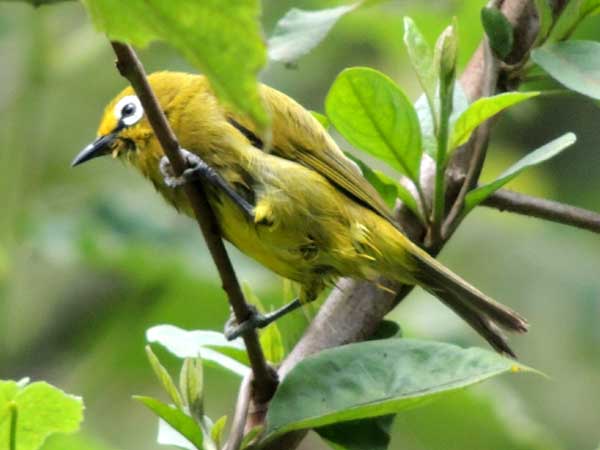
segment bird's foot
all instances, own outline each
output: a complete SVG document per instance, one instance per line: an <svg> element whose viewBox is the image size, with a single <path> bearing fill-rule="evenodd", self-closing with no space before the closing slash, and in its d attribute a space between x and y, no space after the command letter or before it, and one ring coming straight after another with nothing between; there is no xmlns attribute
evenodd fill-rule
<svg viewBox="0 0 600 450"><path fill-rule="evenodd" d="M203 181L222 192L238 205L243 212L250 220L254 220L253 206L232 187L214 168L210 166L199 156L184 149L181 149L182 155L188 167L180 176L175 176L173 169L167 157L163 156L160 162L159 167L165 183L169 188L176 188L191 182L198 181Z"/></svg>
<svg viewBox="0 0 600 450"><path fill-rule="evenodd" d="M218 176L212 167L211 167L197 155L182 148L180 150L187 167L180 176L176 176L169 160L166 156L163 156L160 161L159 168L166 185L171 188L176 188L193 181L205 178L214 178Z"/></svg>
<svg viewBox="0 0 600 450"><path fill-rule="evenodd" d="M232 315L226 323L224 333L227 340L231 341L245 334L250 330L261 329L269 325L281 317L298 308L302 305L299 299L296 299L291 302L276 310L268 314L260 314L253 305L248 305L250 309L250 316L244 321L238 324L234 315Z"/></svg>
<svg viewBox="0 0 600 450"><path fill-rule="evenodd" d="M248 305L250 310L250 314L248 318L241 323L238 323L234 314L232 313L225 325L224 334L227 340L231 341L247 333L248 331L266 327L270 322L265 322L267 319L265 315L259 313L257 309L252 305Z"/></svg>

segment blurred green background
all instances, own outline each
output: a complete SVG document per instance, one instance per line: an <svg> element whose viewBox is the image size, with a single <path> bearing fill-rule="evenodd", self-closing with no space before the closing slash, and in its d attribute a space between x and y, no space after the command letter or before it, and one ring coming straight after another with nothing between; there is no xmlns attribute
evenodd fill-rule
<svg viewBox="0 0 600 450"><path fill-rule="evenodd" d="M18 2L0 2L0 178L3 192L0 214L0 378L42 378L86 399L86 420L80 436L49 440L45 450L93 449L97 450L155 448L156 419L129 397L133 394L161 394L144 356L144 331L153 324L168 323L187 329L221 329L229 313L211 262L194 223L165 206L152 188L130 169L107 158L74 170L69 167L72 157L92 139L104 106L125 84L114 68L112 52L105 38L94 31L80 3L70 2L35 9ZM532 323L530 334L512 339L522 361L548 374L550 379L530 375L508 376L397 417L391 448L407 450L498 449L595 449L600 439L600 326L600 239L591 233L480 208L465 222L441 256L442 261L489 294L522 312ZM273 63L263 73L264 81L294 97L307 107L321 112L325 94L340 69L355 65L372 66L392 76L415 100L420 93L402 44L402 17L410 14L432 42L455 14L459 23L461 62L463 66L483 35L478 16L482 0L414 2L394 0L344 17L326 41L291 70ZM538 99L508 112L496 126L484 177L494 176L525 152L572 129L579 138L577 145L545 166L525 174L510 187L600 211L600 109L592 101L573 95ZM468 328L428 295L416 290L392 315L409 335L470 345L484 345ZM266 304L279 305L283 297L283 282L235 250L230 250L241 279L247 281ZM207 368L207 408L213 419L231 411L239 382L234 375ZM157 70L192 70L182 58L164 45L155 44L139 53L149 72ZM337 2L272 0L264 2L264 26L267 34L289 7L315 8L333 5ZM280 323L288 347L300 337L306 319L301 313ZM588 21L577 34L600 40L600 18ZM303 445L304 450L327 448L313 435ZM157 348L159 354L174 372L179 362Z"/></svg>

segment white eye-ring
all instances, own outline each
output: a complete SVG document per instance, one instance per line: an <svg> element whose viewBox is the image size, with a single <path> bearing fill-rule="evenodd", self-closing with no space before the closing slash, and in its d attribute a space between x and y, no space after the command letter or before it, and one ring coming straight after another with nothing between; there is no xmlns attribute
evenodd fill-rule
<svg viewBox="0 0 600 450"><path fill-rule="evenodd" d="M138 98L134 95L123 97L116 105L114 111L115 116L119 122L126 126L131 126L138 122L144 116L144 110Z"/></svg>

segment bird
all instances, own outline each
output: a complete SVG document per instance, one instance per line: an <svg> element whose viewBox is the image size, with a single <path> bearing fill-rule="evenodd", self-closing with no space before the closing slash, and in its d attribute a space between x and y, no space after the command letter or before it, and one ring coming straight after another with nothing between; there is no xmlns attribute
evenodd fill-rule
<svg viewBox="0 0 600 450"><path fill-rule="evenodd" d="M149 75L148 80L167 119L178 139L188 168L181 177L175 177L147 118L141 103L131 87L127 87L110 102L102 115L96 139L76 156L71 165L76 166L105 154L126 161L150 181L165 200L183 214L193 216L192 209L181 185L194 179L202 180L223 237L243 252L279 275L299 283L299 294L296 300L267 316L256 315L228 334L229 338L237 337L248 328L262 327L299 306L315 300L321 292L341 277L374 281L379 277L405 284L421 286L462 318L498 352L516 358L503 331L527 332L528 322L516 312L489 297L452 272L407 237L396 222L390 209L353 161L347 157L322 125L310 112L284 93L263 84L259 86L261 98L271 118L271 141L266 144L252 120L219 101L205 76L181 72L163 71Z"/></svg>

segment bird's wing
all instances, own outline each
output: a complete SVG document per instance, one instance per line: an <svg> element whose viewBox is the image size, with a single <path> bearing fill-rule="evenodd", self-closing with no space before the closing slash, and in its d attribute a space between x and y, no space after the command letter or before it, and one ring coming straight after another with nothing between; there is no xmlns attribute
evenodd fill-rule
<svg viewBox="0 0 600 450"><path fill-rule="evenodd" d="M379 194L363 176L355 163L345 156L319 122L305 109L283 93L262 85L262 94L267 108L271 114L272 120L272 131L270 153L286 159L294 161L312 169L324 176L337 187L388 220L394 222L391 212ZM248 140L255 146L261 148L263 144L256 131L256 127L247 119L230 110L226 112L228 121L245 135Z"/></svg>

